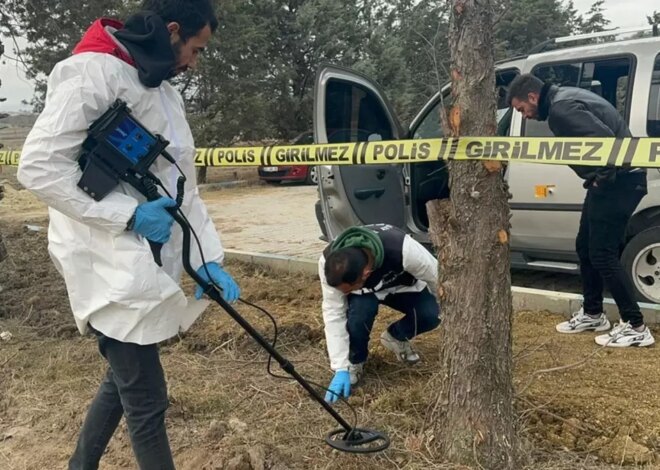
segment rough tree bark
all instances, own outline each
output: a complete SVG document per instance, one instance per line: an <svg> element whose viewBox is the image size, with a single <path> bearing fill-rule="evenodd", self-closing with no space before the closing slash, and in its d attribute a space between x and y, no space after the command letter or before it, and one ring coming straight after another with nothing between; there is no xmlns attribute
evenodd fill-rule
<svg viewBox="0 0 660 470"><path fill-rule="evenodd" d="M441 361L437 396L431 412L436 448L446 460L475 468L496 469L516 469L518 445L513 403L511 318L512 310L509 252L509 222L508 189L503 179L501 163L495 162L453 162L449 162L450 200L428 202L431 237L437 249L440 268L439 296L442 305L443 319L440 349ZM465 135L481 136L496 135L496 110L492 16L492 0L451 0L450 44L453 104L448 114L447 125L452 136Z"/></svg>

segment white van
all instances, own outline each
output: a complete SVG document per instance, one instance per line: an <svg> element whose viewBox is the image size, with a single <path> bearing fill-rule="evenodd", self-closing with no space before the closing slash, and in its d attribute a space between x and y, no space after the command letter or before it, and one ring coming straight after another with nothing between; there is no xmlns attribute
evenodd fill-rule
<svg viewBox="0 0 660 470"><path fill-rule="evenodd" d="M520 73L530 73L560 85L586 88L604 97L616 107L628 123L632 134L639 137L660 137L660 40L655 27L651 37L639 37L652 31L650 27L560 38L547 41L528 55L496 63L496 78L499 100L498 118L502 135L536 137L552 135L546 122L526 120L517 112L510 112L505 103L506 87ZM444 161L426 163L353 166L319 166L319 199L317 217L324 235L331 240L349 226L374 223L389 223L404 229L419 241L428 244L426 201L448 197L447 174ZM507 167L506 175L513 197L510 202L513 216L511 234L512 266L577 273L579 269L575 243L585 191L581 181L569 167L515 162ZM431 138L443 136L439 115L441 103L448 107L451 100L449 84L430 100L407 128L402 127L379 86L367 77L347 69L324 65L317 73L314 100L314 130L316 143ZM641 202L630 222L622 254L622 261L632 277L639 299L660 303L660 170L648 169L648 194ZM598 43L577 46L588 41ZM620 39L634 34L634 39Z"/></svg>

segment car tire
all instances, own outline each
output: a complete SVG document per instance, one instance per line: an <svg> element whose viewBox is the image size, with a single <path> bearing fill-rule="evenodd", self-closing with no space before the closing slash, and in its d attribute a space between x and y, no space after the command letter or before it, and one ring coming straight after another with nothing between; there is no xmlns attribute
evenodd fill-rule
<svg viewBox="0 0 660 470"><path fill-rule="evenodd" d="M655 226L642 231L631 238L625 247L621 257L622 264L626 272L631 277L637 300L643 302L660 303L660 226Z"/></svg>
<svg viewBox="0 0 660 470"><path fill-rule="evenodd" d="M309 170L305 180L305 184L312 185L317 185L318 183L318 170L316 166L312 166L308 168L310 169Z"/></svg>

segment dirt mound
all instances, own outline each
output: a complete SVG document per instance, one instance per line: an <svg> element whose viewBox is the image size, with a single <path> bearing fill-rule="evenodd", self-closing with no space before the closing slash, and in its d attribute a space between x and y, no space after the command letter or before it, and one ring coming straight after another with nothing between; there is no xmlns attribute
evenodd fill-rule
<svg viewBox="0 0 660 470"><path fill-rule="evenodd" d="M226 446L221 442L216 445L203 451L197 449L188 452L182 468L192 470L288 470L286 464L280 462L276 453L271 449L267 449L262 445L249 446L239 445L236 447Z"/></svg>
<svg viewBox="0 0 660 470"><path fill-rule="evenodd" d="M324 333L321 329L313 328L306 324L300 323L294 323L289 325L285 325L278 330L278 344L282 345L309 344L317 344L324 339Z"/></svg>

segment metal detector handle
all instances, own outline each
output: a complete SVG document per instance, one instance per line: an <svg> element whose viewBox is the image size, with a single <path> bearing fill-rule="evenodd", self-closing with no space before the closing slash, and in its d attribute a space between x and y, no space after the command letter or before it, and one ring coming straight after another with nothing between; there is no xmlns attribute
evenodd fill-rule
<svg viewBox="0 0 660 470"><path fill-rule="evenodd" d="M172 216L175 220L179 209L183 201L184 191L185 177L179 177L177 184L176 206L167 208L166 209ZM148 201L152 201L162 198L155 184L150 178L144 179L145 195ZM164 243L154 242L149 240L150 247L154 260L159 267L162 267L161 251Z"/></svg>
<svg viewBox="0 0 660 470"><path fill-rule="evenodd" d="M150 240L148 240L153 257L154 261L159 267L163 267L162 266L161 252L163 244L158 242L154 242Z"/></svg>
<svg viewBox="0 0 660 470"><path fill-rule="evenodd" d="M161 251L164 243L155 242L148 240L150 247L154 260L159 267L162 267ZM178 207L179 206L175 206L170 208L165 209L173 216L177 215ZM158 196L156 199L160 198L162 196ZM154 198L149 200L155 200Z"/></svg>

